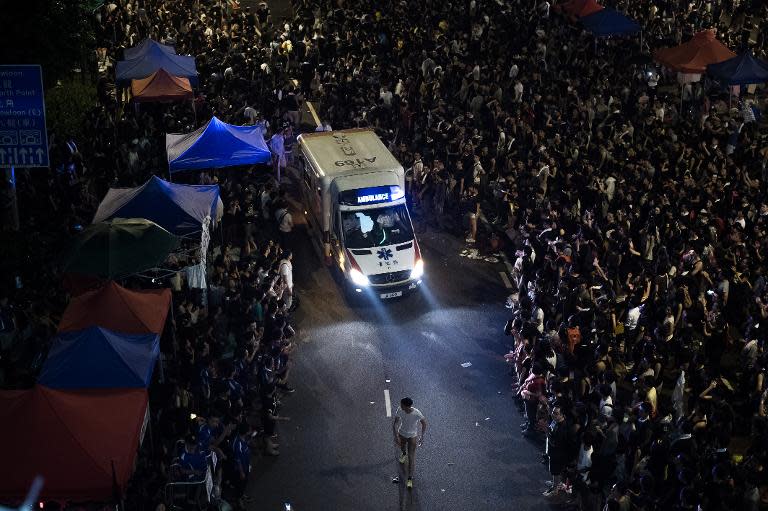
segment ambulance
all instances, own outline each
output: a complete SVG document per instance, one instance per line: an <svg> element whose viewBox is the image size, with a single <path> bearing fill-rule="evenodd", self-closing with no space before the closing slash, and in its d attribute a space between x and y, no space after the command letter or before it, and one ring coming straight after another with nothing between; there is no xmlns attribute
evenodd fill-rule
<svg viewBox="0 0 768 511"><path fill-rule="evenodd" d="M299 156L298 165L307 220L322 245L326 264L337 267L348 284L358 293L368 293L385 299L402 296L418 287L424 275L424 264L405 200L404 169L375 133L367 128L301 134L298 138Z"/></svg>

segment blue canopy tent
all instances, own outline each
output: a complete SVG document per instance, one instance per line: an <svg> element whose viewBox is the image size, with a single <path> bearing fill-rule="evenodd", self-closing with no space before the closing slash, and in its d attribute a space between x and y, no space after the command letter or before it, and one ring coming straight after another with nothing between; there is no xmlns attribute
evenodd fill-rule
<svg viewBox="0 0 768 511"><path fill-rule="evenodd" d="M159 354L159 334L127 334L117 333L95 326L79 331L63 333L57 336L42 368L38 383L51 388L68 389L149 387L154 366Z"/></svg>
<svg viewBox="0 0 768 511"><path fill-rule="evenodd" d="M187 134L166 134L166 146L170 172L174 173L179 171L265 163L270 162L271 154L264 140L261 127L257 126L236 126L225 123L214 116L208 123L197 130Z"/></svg>
<svg viewBox="0 0 768 511"><path fill-rule="evenodd" d="M707 65L707 73L724 85L731 86L740 86L764 83L768 82L768 63L755 58L749 50L740 55L718 63Z"/></svg>
<svg viewBox="0 0 768 511"><path fill-rule="evenodd" d="M170 55L177 55L174 46L163 44L148 38L143 40L136 46L124 50L124 58L126 61L145 56L155 48L165 52Z"/></svg>
<svg viewBox="0 0 768 511"><path fill-rule="evenodd" d="M164 69L170 75L189 79L193 86L197 84L198 76L194 57L170 54L164 49L160 48L161 45L149 45L142 53L131 59L118 62L116 68L116 82L123 85L130 84L130 80L146 78L160 69Z"/></svg>
<svg viewBox="0 0 768 511"><path fill-rule="evenodd" d="M614 9L606 8L584 17L580 18L580 22L596 37L606 37L628 35L636 33L641 31L641 27L638 23L619 12Z"/></svg>
<svg viewBox="0 0 768 511"><path fill-rule="evenodd" d="M201 231L209 218L215 223L220 219L223 213L223 204L220 198L219 185L192 185L174 184L153 176L144 184L135 188L110 188L98 208L92 223L96 223L114 218L142 218L153 221L176 236L187 236Z"/></svg>

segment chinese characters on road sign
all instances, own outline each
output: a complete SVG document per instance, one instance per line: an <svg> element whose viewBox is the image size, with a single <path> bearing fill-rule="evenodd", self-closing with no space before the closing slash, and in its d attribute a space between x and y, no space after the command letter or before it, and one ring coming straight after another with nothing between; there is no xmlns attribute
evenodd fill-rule
<svg viewBox="0 0 768 511"><path fill-rule="evenodd" d="M0 167L47 167L49 163L44 101L41 69L39 65L0 65Z"/></svg>

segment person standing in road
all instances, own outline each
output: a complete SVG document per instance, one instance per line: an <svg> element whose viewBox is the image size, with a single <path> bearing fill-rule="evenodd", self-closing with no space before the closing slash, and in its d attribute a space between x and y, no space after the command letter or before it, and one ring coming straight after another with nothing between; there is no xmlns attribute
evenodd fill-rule
<svg viewBox="0 0 768 511"><path fill-rule="evenodd" d="M286 308L290 310L293 304L293 282L292 261L293 257L291 251L286 249L283 253L279 265L279 274L285 287L284 286L283 298Z"/></svg>
<svg viewBox="0 0 768 511"><path fill-rule="evenodd" d="M285 142L286 130L284 126L283 128L275 132L269 141L269 147L272 153L272 158L273 168L276 175L277 181L279 184L281 182L282 172L287 166L287 161L285 151Z"/></svg>
<svg viewBox="0 0 768 511"><path fill-rule="evenodd" d="M290 239L294 224L292 216L289 209L288 202L284 199L280 199L274 214L279 235L280 247L284 250L289 250L291 247Z"/></svg>
<svg viewBox="0 0 768 511"><path fill-rule="evenodd" d="M427 425L427 422L423 414L417 409L413 407L413 399L406 397L400 401L400 407L396 412L393 424L393 430L395 442L399 447L401 451L399 458L400 465L408 461L408 470L407 489L413 489L413 474L415 463L415 455L416 447L422 445ZM421 433L419 436L418 429L419 423L421 426Z"/></svg>
<svg viewBox="0 0 768 511"><path fill-rule="evenodd" d="M250 501L250 498L246 496L245 491L251 469L251 453L249 444L251 429L249 424L243 422L238 425L237 434L232 441L232 449L233 485L241 508L244 508L246 503Z"/></svg>

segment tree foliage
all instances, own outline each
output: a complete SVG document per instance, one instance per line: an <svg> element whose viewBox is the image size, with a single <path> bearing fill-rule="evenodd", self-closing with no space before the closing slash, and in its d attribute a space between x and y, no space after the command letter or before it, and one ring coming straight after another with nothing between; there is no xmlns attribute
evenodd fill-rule
<svg viewBox="0 0 768 511"><path fill-rule="evenodd" d="M82 66L87 52L95 49L91 14L86 7L89 2L81 0L0 0L0 62L7 64L42 64L44 84L46 88L52 87L74 68Z"/></svg>
<svg viewBox="0 0 768 511"><path fill-rule="evenodd" d="M96 94L95 86L90 82L84 82L77 78L69 78L62 81L61 85L57 86L46 91L46 113L48 129L53 130L61 136L72 136L76 139L80 138L85 117L95 104Z"/></svg>

